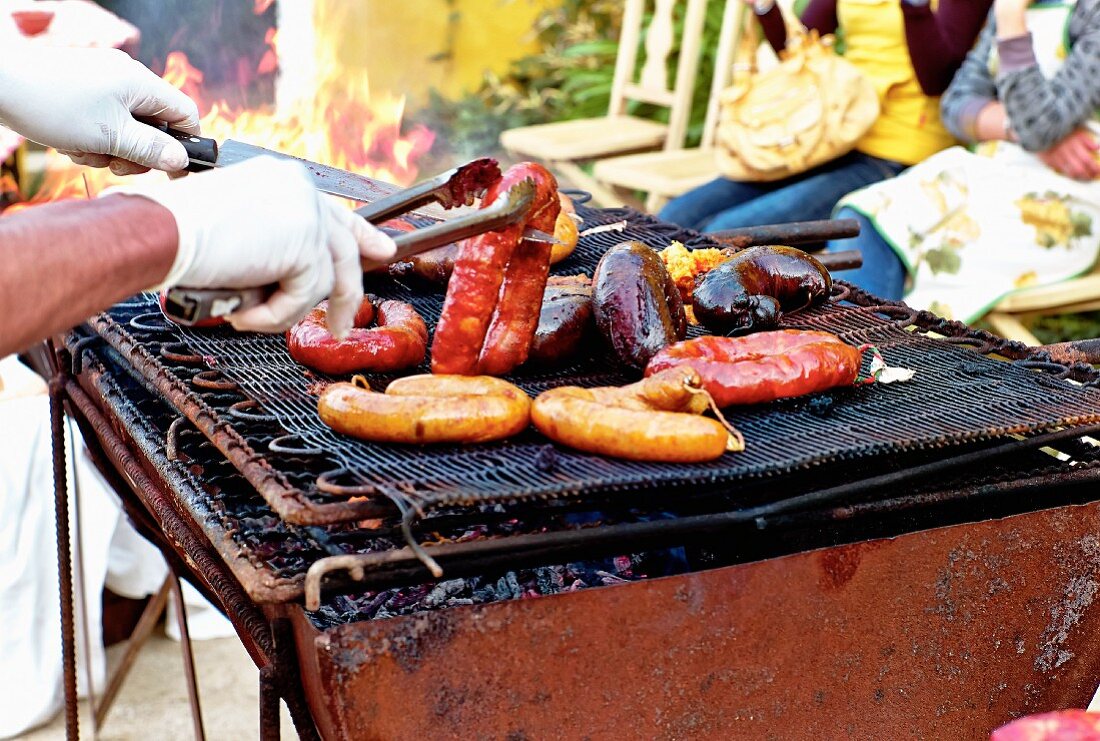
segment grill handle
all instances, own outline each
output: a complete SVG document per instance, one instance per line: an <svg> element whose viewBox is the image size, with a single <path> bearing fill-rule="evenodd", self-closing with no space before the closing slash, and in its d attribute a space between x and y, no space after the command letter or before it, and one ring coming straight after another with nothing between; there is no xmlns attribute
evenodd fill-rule
<svg viewBox="0 0 1100 741"><path fill-rule="evenodd" d="M834 252L819 252L812 255L826 268L831 272L854 269L858 268L862 266L862 253L857 249Z"/></svg>
<svg viewBox="0 0 1100 741"><path fill-rule="evenodd" d="M844 239L858 236L860 232L859 222L854 219L831 219L746 227L715 232L705 235L724 245L737 248L765 245L789 245L822 242L834 239Z"/></svg>

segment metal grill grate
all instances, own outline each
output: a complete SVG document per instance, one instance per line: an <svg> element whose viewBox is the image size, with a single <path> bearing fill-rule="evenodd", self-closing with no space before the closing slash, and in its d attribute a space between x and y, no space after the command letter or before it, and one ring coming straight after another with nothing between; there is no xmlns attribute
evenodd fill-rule
<svg viewBox="0 0 1100 741"><path fill-rule="evenodd" d="M111 311L119 326L104 335L127 354L117 335L124 330L136 344L180 341L260 405L224 419L280 477L285 486L309 501L339 505L340 499L317 491L313 476L343 470L341 481L365 484L404 507L429 507L580 495L616 497L621 491L646 490L680 498L696 490L898 453L961 445L1010 433L1036 433L1062 426L1100 422L1100 393L1039 372L1027 364L1008 364L914 331L914 323L961 335L967 331L895 305L882 306L856 291L849 298L791 318L788 326L834 332L852 344L871 343L879 347L890 364L917 369L916 380L904 385L840 389L824 395L732 411L729 418L745 435L749 449L703 465L650 464L604 459L555 447L532 431L504 443L465 447L376 446L334 434L318 421L312 386L326 378L306 373L288 357L282 338L235 334L229 330L187 331L148 317L132 322L135 316L156 311L152 296ZM573 256L554 271L561 274L589 273L606 248L625 239L636 239L659 249L673 239L701 243L700 237L631 211L582 209L587 226L628 220L627 230L586 236ZM605 357L595 357L566 368L517 373L512 379L531 394L553 386L616 384L634 380L609 369L616 367ZM412 301L433 326L443 301L437 288L380 278L369 289L382 296ZM296 446L320 450L303 472L270 452L273 435L293 434ZM371 377L372 384L382 388L391 378ZM349 508L343 519L362 517L362 511Z"/></svg>

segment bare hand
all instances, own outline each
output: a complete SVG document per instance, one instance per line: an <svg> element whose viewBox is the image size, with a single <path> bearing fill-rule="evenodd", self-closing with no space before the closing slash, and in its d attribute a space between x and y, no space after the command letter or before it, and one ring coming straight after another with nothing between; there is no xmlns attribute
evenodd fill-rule
<svg viewBox="0 0 1100 741"><path fill-rule="evenodd" d="M1012 38L1026 34L1027 30L1025 15L1026 10L1030 4L1030 0L994 0L994 12L998 39Z"/></svg>
<svg viewBox="0 0 1100 741"><path fill-rule="evenodd" d="M1088 130L1078 129L1049 149L1037 154L1040 160L1056 172L1075 179L1085 181L1100 177L1100 163L1096 158L1100 145Z"/></svg>

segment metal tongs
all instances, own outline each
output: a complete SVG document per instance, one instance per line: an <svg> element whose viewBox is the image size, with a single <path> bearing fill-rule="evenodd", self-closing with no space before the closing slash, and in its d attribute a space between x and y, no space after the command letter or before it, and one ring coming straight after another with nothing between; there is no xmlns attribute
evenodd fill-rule
<svg viewBox="0 0 1100 741"><path fill-rule="evenodd" d="M434 203L446 209L473 204L475 198L483 197L489 186L500 178L500 168L494 159L483 158L458 167L404 190L399 191L357 209L355 213L374 225L407 214L434 219L438 217L415 213L415 209ZM384 263L362 260L363 271L374 270L423 252L515 223L527 214L535 195L535 187L532 181L526 180L514 185L488 207L447 219L419 229L394 235L397 250L394 258ZM192 326L261 304L276 290L277 285L243 289L212 289L173 287L168 289L162 303L163 312L177 324ZM523 238L557 244L553 236L537 230L527 229Z"/></svg>

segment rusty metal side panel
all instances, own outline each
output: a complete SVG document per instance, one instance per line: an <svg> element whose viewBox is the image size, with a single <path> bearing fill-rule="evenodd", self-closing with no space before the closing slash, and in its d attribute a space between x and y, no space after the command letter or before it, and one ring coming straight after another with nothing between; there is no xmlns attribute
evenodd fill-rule
<svg viewBox="0 0 1100 741"><path fill-rule="evenodd" d="M346 738L764 738L988 738L989 730L1020 714L1086 704L1100 677L1100 610L1093 605L1100 590L1100 505L1090 504L935 530L693 574L549 597L344 626L315 638L323 694L313 693L313 711Z"/></svg>

